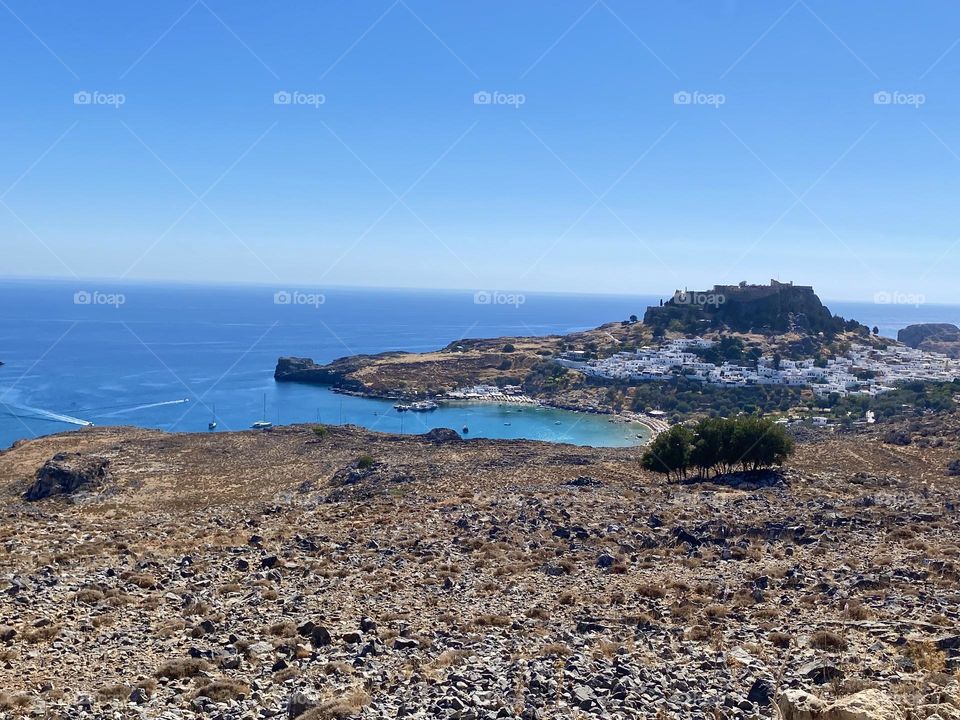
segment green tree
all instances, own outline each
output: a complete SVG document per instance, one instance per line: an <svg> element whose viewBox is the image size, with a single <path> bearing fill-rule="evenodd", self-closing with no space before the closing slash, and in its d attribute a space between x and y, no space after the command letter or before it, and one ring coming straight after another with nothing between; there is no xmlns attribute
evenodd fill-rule
<svg viewBox="0 0 960 720"><path fill-rule="evenodd" d="M702 477L711 472L716 472L723 460L724 447L729 444L733 431L733 422L727 419L718 417L701 419L694 428L693 432L694 438L691 451L690 462L692 466L697 468Z"/></svg>
<svg viewBox="0 0 960 720"><path fill-rule="evenodd" d="M681 425L675 425L668 430L658 435L645 452L642 461L643 468L675 478L679 481L685 478L690 464L693 436L690 430Z"/></svg>
<svg viewBox="0 0 960 720"><path fill-rule="evenodd" d="M792 439L787 435L784 428L770 420L753 417L742 417L735 420L732 435L724 453L724 464L730 471L738 466L744 470L755 470L776 465L781 465L792 452L794 448Z"/></svg>

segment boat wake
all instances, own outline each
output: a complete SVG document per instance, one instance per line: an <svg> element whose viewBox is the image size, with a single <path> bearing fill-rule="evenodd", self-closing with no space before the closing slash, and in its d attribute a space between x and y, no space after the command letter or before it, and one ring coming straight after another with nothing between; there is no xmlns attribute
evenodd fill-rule
<svg viewBox="0 0 960 720"><path fill-rule="evenodd" d="M108 413L98 415L97 417L111 417L124 414L136 412L142 410L158 407L183 404L190 402L188 398L166 401L144 404L118 410Z"/></svg>
<svg viewBox="0 0 960 720"><path fill-rule="evenodd" d="M28 419L34 419L65 423L80 426L93 426L92 422L71 416L56 412L28 406L8 406L10 416Z"/></svg>

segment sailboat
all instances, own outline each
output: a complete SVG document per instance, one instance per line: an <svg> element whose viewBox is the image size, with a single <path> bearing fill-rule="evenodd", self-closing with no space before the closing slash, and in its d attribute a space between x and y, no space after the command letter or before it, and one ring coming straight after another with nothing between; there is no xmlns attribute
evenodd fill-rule
<svg viewBox="0 0 960 720"><path fill-rule="evenodd" d="M212 409L212 418L208 425L208 430L215 430L217 426L215 403Z"/></svg>
<svg viewBox="0 0 960 720"><path fill-rule="evenodd" d="M263 399L263 420L255 422L251 427L252 429L265 430L273 428L273 423L266 420L266 394L264 394Z"/></svg>

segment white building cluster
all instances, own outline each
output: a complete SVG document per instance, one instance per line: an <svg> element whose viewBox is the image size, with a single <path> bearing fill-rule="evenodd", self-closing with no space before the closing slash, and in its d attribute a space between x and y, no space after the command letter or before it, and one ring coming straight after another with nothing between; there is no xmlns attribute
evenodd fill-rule
<svg viewBox="0 0 960 720"><path fill-rule="evenodd" d="M679 376L710 384L740 386L773 385L800 387L808 387L818 394L836 393L843 395L854 393L876 394L891 390L896 382L910 380L949 381L960 378L960 362L936 353L926 352L895 344L881 350L854 343L846 355L828 360L825 367L816 367L812 358L797 361L782 359L777 368L772 357L764 357L759 360L755 369L727 362L717 365L705 361L693 350L709 348L715 344L712 340L696 338L672 340L658 347L644 347L632 352L622 352L601 360L584 361L571 354L556 361L560 364L591 376L631 382L665 380Z"/></svg>
<svg viewBox="0 0 960 720"><path fill-rule="evenodd" d="M446 393L445 399L456 400L507 403L533 403L534 401L523 395L522 387L515 385L507 385L500 387L489 385L474 385L474 386L452 390Z"/></svg>

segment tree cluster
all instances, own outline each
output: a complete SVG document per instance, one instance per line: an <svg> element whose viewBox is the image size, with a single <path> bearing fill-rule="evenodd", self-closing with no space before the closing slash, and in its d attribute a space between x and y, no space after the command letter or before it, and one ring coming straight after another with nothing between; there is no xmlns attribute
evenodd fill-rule
<svg viewBox="0 0 960 720"><path fill-rule="evenodd" d="M645 452L642 462L646 469L683 481L692 470L702 477L738 471L758 470L782 464L794 450L794 443L783 427L770 420L751 416L733 418L703 418L692 427L677 425L658 435Z"/></svg>

